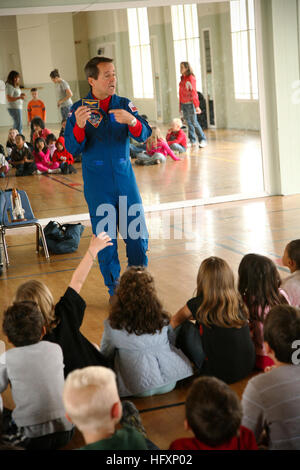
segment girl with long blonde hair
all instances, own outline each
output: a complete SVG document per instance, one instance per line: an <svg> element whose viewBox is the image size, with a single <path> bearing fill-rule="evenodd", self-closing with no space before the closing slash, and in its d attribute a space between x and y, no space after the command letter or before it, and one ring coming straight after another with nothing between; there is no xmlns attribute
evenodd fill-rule
<svg viewBox="0 0 300 470"><path fill-rule="evenodd" d="M236 290L233 272L225 260L217 257L211 257L206 259L201 263L197 277L196 297L191 298L171 319L171 325L175 330L177 337L176 345L189 357L203 374L213 375L228 383L233 383L247 376L254 367L255 359L255 350L251 340L248 322L248 311L240 295Z"/></svg>
<svg viewBox="0 0 300 470"><path fill-rule="evenodd" d="M141 153L137 154L137 158L135 163L138 165L152 165L165 162L166 160L166 156L168 155L175 161L179 161L180 159L176 157L176 156L162 136L160 129L157 127L152 127L152 132L151 136L147 139L146 144L146 151Z"/></svg>

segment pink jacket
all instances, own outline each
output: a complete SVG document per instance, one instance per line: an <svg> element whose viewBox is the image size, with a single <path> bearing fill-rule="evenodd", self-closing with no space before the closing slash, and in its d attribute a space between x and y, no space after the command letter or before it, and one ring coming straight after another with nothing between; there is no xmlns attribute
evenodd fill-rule
<svg viewBox="0 0 300 470"><path fill-rule="evenodd" d="M45 154L43 151L37 152L34 149L33 154L33 155L35 159L35 163L39 163L46 164L50 162L50 151L48 148Z"/></svg>
<svg viewBox="0 0 300 470"><path fill-rule="evenodd" d="M146 152L151 156L156 153L160 153L164 155L165 156L169 155L173 160L178 161L181 159L179 158L177 158L174 153L170 148L168 144L163 140L158 140L157 145L152 147L151 149L148 149L148 146Z"/></svg>

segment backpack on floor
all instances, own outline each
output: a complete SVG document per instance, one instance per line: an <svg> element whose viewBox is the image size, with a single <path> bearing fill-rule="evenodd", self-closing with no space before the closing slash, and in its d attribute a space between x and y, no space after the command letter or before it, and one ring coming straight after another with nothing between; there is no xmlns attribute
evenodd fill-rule
<svg viewBox="0 0 300 470"><path fill-rule="evenodd" d="M81 223L73 224L60 224L55 221L50 221L44 228L44 233L49 251L55 254L71 253L76 251L79 245L80 239L85 227ZM41 246L41 239L39 242Z"/></svg>

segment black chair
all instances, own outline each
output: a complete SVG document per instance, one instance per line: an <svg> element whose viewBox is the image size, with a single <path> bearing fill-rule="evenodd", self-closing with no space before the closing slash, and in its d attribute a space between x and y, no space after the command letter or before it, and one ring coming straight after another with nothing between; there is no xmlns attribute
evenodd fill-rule
<svg viewBox="0 0 300 470"><path fill-rule="evenodd" d="M36 226L36 252L39 253L39 236L41 236L42 244L46 259L49 259L49 253L43 229L38 220L35 218L26 192L22 190L18 191L21 201L22 207L24 211L23 220L14 220L14 217L12 203L12 191L0 191L0 226L1 238L5 257L6 265L9 266L9 260L6 241L5 238L5 234L8 229L14 229L24 227L32 226L32 225Z"/></svg>

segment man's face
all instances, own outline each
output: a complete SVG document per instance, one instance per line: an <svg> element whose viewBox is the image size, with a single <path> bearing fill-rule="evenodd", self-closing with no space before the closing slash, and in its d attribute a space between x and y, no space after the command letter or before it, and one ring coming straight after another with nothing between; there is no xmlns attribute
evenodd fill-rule
<svg viewBox="0 0 300 470"><path fill-rule="evenodd" d="M38 95L37 91L33 91L35 92L31 92L33 100L36 100L38 96Z"/></svg>
<svg viewBox="0 0 300 470"><path fill-rule="evenodd" d="M116 89L116 79L115 68L113 63L105 63L105 62L97 65L99 72L97 80L89 76L88 81L92 88L92 92L94 96L101 99L105 99L106 97L111 96L115 93Z"/></svg>

